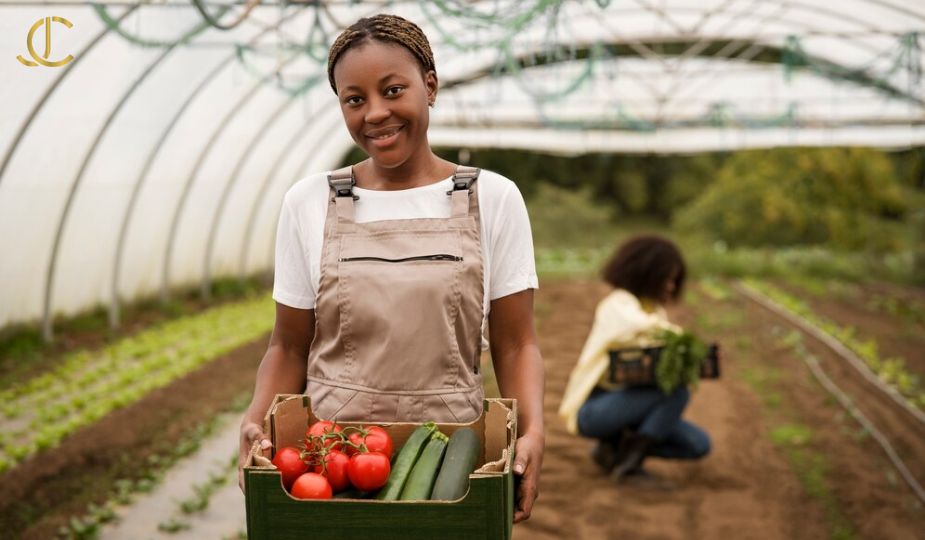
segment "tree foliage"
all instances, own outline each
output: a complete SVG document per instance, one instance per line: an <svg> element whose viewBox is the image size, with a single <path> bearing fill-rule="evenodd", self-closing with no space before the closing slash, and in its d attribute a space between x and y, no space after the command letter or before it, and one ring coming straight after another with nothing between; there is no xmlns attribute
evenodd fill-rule
<svg viewBox="0 0 925 540"><path fill-rule="evenodd" d="M890 159L880 152L859 148L795 149L784 148L765 151L749 151L734 154L717 173L716 180L692 203L675 214L674 224L681 230L695 230L724 241L731 246L777 246L828 243L837 248L886 250L897 249L903 244L904 229L902 221L911 208L907 190L899 181Z"/></svg>
<svg viewBox="0 0 925 540"><path fill-rule="evenodd" d="M470 164L498 172L515 181L531 207L541 208L546 221L562 224L563 229L548 226L550 237L580 245L591 239L574 234L574 230L589 230L607 214L610 224L620 225L635 217L674 225L678 232L724 241L729 247L822 246L841 250L914 251L917 265L925 268L925 230L920 230L925 219L925 147L889 152L864 148L782 148L778 149L684 155L593 154L565 156L506 149L476 149L468 151ZM450 161L460 161L460 149L446 148L437 152ZM346 160L353 163L367 157L356 150ZM561 189L547 191L549 184Z"/></svg>

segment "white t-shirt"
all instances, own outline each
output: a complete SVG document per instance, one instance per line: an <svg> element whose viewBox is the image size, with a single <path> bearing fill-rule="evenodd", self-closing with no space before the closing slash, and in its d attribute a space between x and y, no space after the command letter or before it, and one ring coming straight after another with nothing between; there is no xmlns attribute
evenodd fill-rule
<svg viewBox="0 0 925 540"><path fill-rule="evenodd" d="M477 181L481 224L481 243L484 270L483 335L491 301L529 288L538 289L530 224L524 200L517 186L509 179L491 171L482 170ZM289 189L284 198L277 230L273 299L282 304L299 309L314 309L319 286L321 258L329 193L328 172L311 175L299 181ZM359 223L392 219L447 218L451 215L451 198L445 193L452 188L451 177L427 186L396 191L384 191L353 188L359 198L355 204L355 220Z"/></svg>

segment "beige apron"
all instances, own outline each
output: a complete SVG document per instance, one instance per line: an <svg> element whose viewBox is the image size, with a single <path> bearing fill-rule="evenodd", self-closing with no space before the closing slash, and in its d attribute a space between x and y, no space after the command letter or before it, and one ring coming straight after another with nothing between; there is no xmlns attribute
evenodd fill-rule
<svg viewBox="0 0 925 540"><path fill-rule="evenodd" d="M336 420L470 422L482 413L483 388L479 368L483 306L483 275L477 183L478 169L459 166L453 178L454 189L446 193L452 202L452 217L445 219L407 219L355 223L352 167L347 167L330 173L331 196L325 225L320 284L315 307L316 326L308 361L307 392L317 417Z"/></svg>

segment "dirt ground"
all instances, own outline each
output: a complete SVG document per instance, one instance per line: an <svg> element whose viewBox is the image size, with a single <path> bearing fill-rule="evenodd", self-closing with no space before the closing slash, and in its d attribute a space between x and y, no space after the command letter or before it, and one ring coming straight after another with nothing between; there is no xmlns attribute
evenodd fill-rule
<svg viewBox="0 0 925 540"><path fill-rule="evenodd" d="M537 294L540 344L547 370L545 411L547 446L537 504L529 521L514 527L517 540L640 538L644 539L717 538L756 539L888 538L893 539L920 538L925 526L925 512L891 470L880 448L868 437L857 437L857 427L810 377L805 367L779 340L787 325L740 296L720 303L697 294L697 301L671 310L671 318L723 346L723 379L702 382L684 416L710 433L713 451L703 460L692 462L649 461L651 470L674 484L673 489L611 484L587 457L593 441L569 435L555 414L568 376L588 332L596 304L608 291L597 282L548 282ZM232 397L252 387L255 367L267 345L264 337L67 439L62 449L23 464L0 478L6 487L0 495L1 525L16 538L49 538L69 516L83 514L89 501L103 502L116 474L127 474L126 456L143 459L157 447L182 439L195 420L217 413ZM824 461L822 480L832 497L809 493L814 489L783 448L769 434L778 426L791 423L806 425L813 435L799 450L818 454ZM902 418L891 418L889 409L873 407L888 432L909 431L898 446L916 474L925 473L925 435L908 428ZM836 359L807 340L807 344L840 382ZM857 391L859 406L871 400L845 378L845 390ZM755 382L756 373L774 374L760 385Z"/></svg>
<svg viewBox="0 0 925 540"><path fill-rule="evenodd" d="M843 424L831 420L839 412L796 362L772 342L773 317L742 299L734 301L744 317L734 317L712 335L726 348L723 380L702 382L685 415L711 434L713 451L699 463L650 460L652 470L676 484L669 491L636 485L615 486L605 479L587 456L593 442L569 435L555 414L570 371L590 327L596 302L608 292L604 286L590 282L550 284L541 289L537 299L551 306L539 332L547 373L546 415L547 447L537 504L530 521L515 527L515 538L637 538L660 539L691 538L832 538L833 528L826 516L832 509L809 496L782 451L768 438L769 428L782 413L766 410L759 395L743 379L744 372L757 363L779 367L783 373L778 383L781 401L790 405L813 430L813 444L831 463L827 475L838 505L843 508L856 536L863 538L915 538L925 527L925 513L912 502L909 489L889 483L886 462L871 441L858 445L845 434ZM713 310L719 307L703 302L671 311L672 319L696 329L694 310ZM749 341L749 355L738 353L731 344L744 338Z"/></svg>

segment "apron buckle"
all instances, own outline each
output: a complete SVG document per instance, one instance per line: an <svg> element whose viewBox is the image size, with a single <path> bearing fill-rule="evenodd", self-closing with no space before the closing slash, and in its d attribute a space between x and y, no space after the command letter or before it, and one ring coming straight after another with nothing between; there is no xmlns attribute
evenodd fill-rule
<svg viewBox="0 0 925 540"><path fill-rule="evenodd" d="M352 197L354 201L360 198L354 194L352 190L356 183L355 177L353 175L352 166L348 166L331 172L328 176L328 182L330 187L334 190L336 197Z"/></svg>
<svg viewBox="0 0 925 540"><path fill-rule="evenodd" d="M478 177L481 169L459 165L456 170L453 177L453 190L447 191L447 195L451 195L455 191L459 191L466 190L471 192L471 185Z"/></svg>

